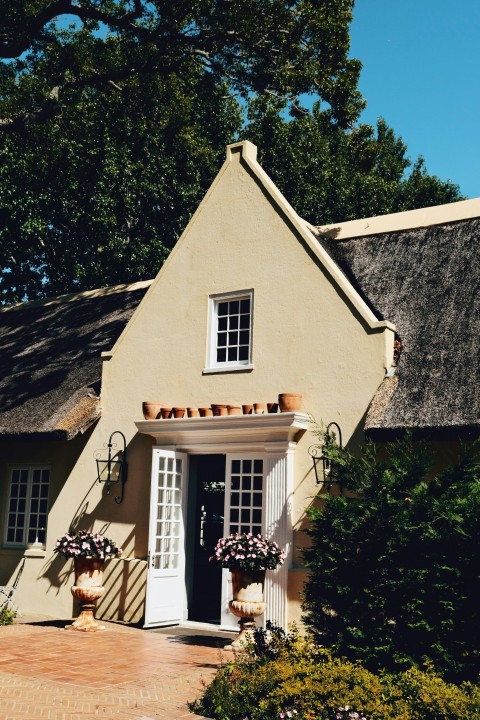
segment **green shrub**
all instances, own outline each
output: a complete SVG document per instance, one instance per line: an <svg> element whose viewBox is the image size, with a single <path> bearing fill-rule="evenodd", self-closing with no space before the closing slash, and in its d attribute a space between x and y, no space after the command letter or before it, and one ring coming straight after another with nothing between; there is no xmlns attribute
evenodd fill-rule
<svg viewBox="0 0 480 720"><path fill-rule="evenodd" d="M297 720L376 720L480 720L480 689L467 683L459 686L447 683L429 668L424 671L412 668L400 674L372 673L358 663L336 658L307 639L299 637L297 633L282 636L273 628L271 642L257 643L222 667L199 701L190 707L194 711L216 720L276 720L280 718L290 718ZM259 647L262 654L256 653Z"/></svg>
<svg viewBox="0 0 480 720"><path fill-rule="evenodd" d="M16 612L12 609L7 606L3 606L5 607L0 608L0 626L4 626L7 625L12 624L16 616Z"/></svg>
<svg viewBox="0 0 480 720"><path fill-rule="evenodd" d="M311 545L303 554L311 572L304 589L304 620L319 644L329 647L338 655L362 662L371 670L401 671L430 659L437 670L450 681L476 680L480 673L480 566L480 494L479 443L474 443L464 452L457 466L436 474L432 470L432 459L425 444L408 438L383 448L383 459L379 459L375 446L367 444L357 457L327 442L326 451L336 463L339 482L349 491L346 496L322 496L319 505L311 513Z"/></svg>

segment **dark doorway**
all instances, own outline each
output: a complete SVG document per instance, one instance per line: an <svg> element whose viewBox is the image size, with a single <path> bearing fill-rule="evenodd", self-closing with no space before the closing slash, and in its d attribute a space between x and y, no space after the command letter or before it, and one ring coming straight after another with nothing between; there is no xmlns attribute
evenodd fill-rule
<svg viewBox="0 0 480 720"><path fill-rule="evenodd" d="M223 535L224 515L226 455L191 455L190 460L189 487L189 516L188 525L191 533L189 547L190 562L187 563L187 572L191 577L188 607L188 619L201 622L220 624L221 602L222 568L218 563L209 561L217 541Z"/></svg>

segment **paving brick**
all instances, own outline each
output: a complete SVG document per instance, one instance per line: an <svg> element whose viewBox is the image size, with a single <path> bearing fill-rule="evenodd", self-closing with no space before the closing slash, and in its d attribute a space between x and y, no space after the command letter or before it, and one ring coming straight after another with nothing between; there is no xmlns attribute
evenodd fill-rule
<svg viewBox="0 0 480 720"><path fill-rule="evenodd" d="M222 639L218 635L218 647L212 646L211 636L204 642L193 630L189 637L132 628L113 623L105 623L107 632L91 634L65 630L61 623L41 624L27 621L2 628L0 632L0 720L131 720L196 720L200 717L188 711L187 702L201 695L203 684L211 679L218 665L230 656L221 651Z"/></svg>

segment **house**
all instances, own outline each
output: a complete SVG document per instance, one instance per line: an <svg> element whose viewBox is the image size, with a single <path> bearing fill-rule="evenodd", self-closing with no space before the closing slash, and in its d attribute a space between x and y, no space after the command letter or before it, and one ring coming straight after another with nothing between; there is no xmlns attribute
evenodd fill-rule
<svg viewBox="0 0 480 720"><path fill-rule="evenodd" d="M480 228L480 199L330 226L314 227L300 218L258 164L254 145L244 142L228 146L226 161L164 266L152 282L15 306L0 311L1 364L0 465L0 583L13 579L24 557L25 567L16 597L22 610L67 618L73 613L71 564L51 553L56 540L72 526L104 532L124 548L123 559L107 561L104 595L96 616L154 626L190 621L233 627L237 620L228 613L229 575L208 561L213 541L235 529L261 531L288 549L288 563L267 577L265 616L281 625L300 618L300 595L305 576L298 547L304 542L305 514L318 490L308 449L313 442L309 420L339 423L344 442L359 443L368 435L381 441L409 428L437 443L447 460L461 438L478 436L480 425L478 389L479 370L478 243ZM294 412L142 420L142 401L155 400L170 408L274 402L282 391L302 393L302 408ZM128 474L123 500L97 481L96 459L114 433L124 434L128 455Z"/></svg>

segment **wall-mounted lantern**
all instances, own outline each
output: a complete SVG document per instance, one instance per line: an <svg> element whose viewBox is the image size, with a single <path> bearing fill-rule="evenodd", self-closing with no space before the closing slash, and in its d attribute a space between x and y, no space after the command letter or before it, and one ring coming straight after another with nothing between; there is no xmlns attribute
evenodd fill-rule
<svg viewBox="0 0 480 720"><path fill-rule="evenodd" d="M108 448L108 456L106 459L102 458L104 450L97 450L95 455L97 466L97 479L99 483L106 483L106 494L110 494L110 486L121 482L121 494L115 497L115 503L120 504L124 498L125 484L127 480L128 470L126 444L126 440L124 434L120 431L114 431L110 436L108 443L105 447ZM117 444L112 441L114 435L120 435L123 441L123 448L117 449Z"/></svg>
<svg viewBox="0 0 480 720"><path fill-rule="evenodd" d="M312 458L316 481L317 486L321 484L330 493L334 484L339 484L336 478L336 464L324 455L325 442L310 446L308 450L309 454ZM341 430L339 426L336 422L332 422L327 425L324 437L331 437L333 441L337 443L339 448L343 448ZM322 476L319 477L318 462L321 462L321 468ZM337 432L330 430L333 426ZM337 433L338 435L338 444L337 441Z"/></svg>

